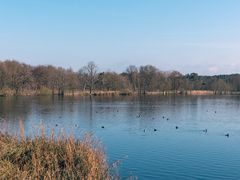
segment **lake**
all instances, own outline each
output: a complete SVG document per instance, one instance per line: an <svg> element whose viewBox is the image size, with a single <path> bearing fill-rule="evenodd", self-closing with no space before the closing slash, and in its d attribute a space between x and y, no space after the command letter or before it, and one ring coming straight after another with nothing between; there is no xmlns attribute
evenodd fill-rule
<svg viewBox="0 0 240 180"><path fill-rule="evenodd" d="M44 96L42 97L20 97L0 98L0 106L1 128L7 130L12 133L16 133L19 128L19 119L23 121L27 135L34 134L39 128L42 123L49 134L53 128L57 132L64 129L65 133L73 133L76 138L81 138L85 132L91 132L95 138L101 141L105 150L110 164L115 162L119 162L119 174L123 179L133 176L139 179L240 179L240 96L166 96L136 97L67 97L61 98ZM225 136L229 132L229 137Z"/></svg>

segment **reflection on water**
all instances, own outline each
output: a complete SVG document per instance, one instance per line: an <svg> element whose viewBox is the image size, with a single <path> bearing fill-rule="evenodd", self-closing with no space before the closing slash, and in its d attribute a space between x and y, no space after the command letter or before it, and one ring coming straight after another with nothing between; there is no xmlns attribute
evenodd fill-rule
<svg viewBox="0 0 240 180"><path fill-rule="evenodd" d="M133 175L141 179L238 179L240 176L240 143L240 118L239 114L240 106L240 97L236 96L187 96L133 97L67 97L61 98L44 96L42 97L22 97L0 98L0 117L1 127L12 133L17 133L19 120L23 121L27 134L31 134L39 130L39 126L43 123L48 133L54 128L57 131L64 129L66 133L72 133L78 138L82 137L83 133L88 132L92 132L94 136L101 140L109 158L109 163L120 159L121 163L119 169L120 174L123 178ZM227 133L231 134L229 138L224 135ZM203 131L207 128L207 132Z"/></svg>

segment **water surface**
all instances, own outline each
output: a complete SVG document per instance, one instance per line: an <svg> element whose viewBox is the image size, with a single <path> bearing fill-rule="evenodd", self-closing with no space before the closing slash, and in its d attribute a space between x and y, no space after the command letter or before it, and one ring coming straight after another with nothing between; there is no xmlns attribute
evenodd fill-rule
<svg viewBox="0 0 240 180"><path fill-rule="evenodd" d="M91 97L66 97L62 98L44 97L24 97L0 98L0 106L1 128L6 129L11 132L17 132L19 128L19 120L23 121L27 134L32 134L39 130L40 123L44 125L48 133L54 128L56 132L64 129L66 133L73 133L76 138L81 138L85 132L92 132L94 136L102 142L108 157L109 163L120 161L119 174L123 179L132 176L136 176L140 179L240 179L240 118L239 114L240 106L240 97L236 96L177 96L143 97L139 98L135 97ZM228 133L230 134L229 139L224 135ZM207 129L207 133L202 130Z"/></svg>

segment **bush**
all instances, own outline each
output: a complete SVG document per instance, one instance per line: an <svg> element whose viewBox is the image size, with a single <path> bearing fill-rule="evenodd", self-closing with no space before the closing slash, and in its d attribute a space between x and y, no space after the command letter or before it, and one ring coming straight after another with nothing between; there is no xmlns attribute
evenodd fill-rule
<svg viewBox="0 0 240 180"><path fill-rule="evenodd" d="M2 88L0 91L0 96L10 96L14 95L14 91L9 88L5 87L6 88Z"/></svg>
<svg viewBox="0 0 240 180"><path fill-rule="evenodd" d="M83 140L76 140L72 137L66 137L62 136L58 139L52 137L48 139L42 132L42 135L31 138L25 138L23 134L21 138L18 138L4 133L0 133L0 179L95 179L110 179L109 170L105 155L100 147L94 142L90 136L86 136Z"/></svg>
<svg viewBox="0 0 240 180"><path fill-rule="evenodd" d="M51 95L52 93L53 92L49 89L45 87L43 87L39 90L38 95Z"/></svg>

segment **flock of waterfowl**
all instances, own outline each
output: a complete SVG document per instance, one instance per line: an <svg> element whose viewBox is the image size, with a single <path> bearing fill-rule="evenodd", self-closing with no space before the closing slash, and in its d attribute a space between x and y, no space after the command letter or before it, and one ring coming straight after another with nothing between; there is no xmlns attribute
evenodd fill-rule
<svg viewBox="0 0 240 180"><path fill-rule="evenodd" d="M207 133L208 131L208 129L204 129L203 131L202 129L202 132ZM162 116L162 118L167 120L168 122L169 118L164 117L166 116ZM230 134L228 133L225 134L226 137L230 137ZM138 113L137 118L140 118L141 116L141 114L139 114ZM180 128L177 126L175 126L176 131L178 129ZM152 130L155 132L158 130L155 128ZM106 128L104 127L106 126L101 126L102 129ZM78 127L77 123L76 125L75 123L75 127ZM59 124L55 124L56 128L58 125ZM146 132L146 129L144 129L143 132ZM4 119L0 117L0 120ZM116 111L119 112L119 110ZM98 113L98 111L95 112ZM216 113L216 111L213 112ZM61 118L61 116L58 117ZM152 119L154 119L153 117Z"/></svg>
<svg viewBox="0 0 240 180"><path fill-rule="evenodd" d="M168 117L164 116L162 116L162 119L166 119L168 122L170 119ZM207 133L208 131L208 129L205 129L201 130L202 132ZM231 136L229 135L231 134L227 133L225 134L224 135L224 136L229 137ZM139 114L135 117L140 118L141 116L141 114ZM178 128L179 130L179 126L175 126L176 131ZM152 130L155 132L158 130L155 128ZM100 127L103 129L106 127L102 126ZM146 129L143 129L143 132L146 132ZM215 115L217 112L218 111L214 111ZM153 116L152 119L155 119ZM116 111L119 112L119 110ZM97 110L96 113L98 113Z"/></svg>
<svg viewBox="0 0 240 180"><path fill-rule="evenodd" d="M162 116L162 119L166 119L167 121L171 120L165 116ZM204 129L203 131L202 129L202 132L207 133L208 131L208 129ZM231 134L227 133L223 136L230 137L230 135ZM138 113L137 118L140 118L141 116L141 114L139 114ZM180 128L177 126L175 126L176 131L178 129ZM155 128L152 130L155 132L158 130ZM106 128L104 127L106 126L101 126L102 129ZM75 123L75 127L78 127L77 123L76 125ZM214 111L215 115L217 112L218 111ZM56 128L58 125L59 124L55 124ZM146 132L146 129L144 129L143 132ZM154 117L151 119L156 119ZM59 118L62 118L60 115ZM2 120L1 116L0 119L1 120ZM116 111L119 112L119 110ZM98 113L98 111L95 112Z"/></svg>
<svg viewBox="0 0 240 180"><path fill-rule="evenodd" d="M166 119L168 122L170 119L168 117L164 116L162 116L162 119ZM227 133L223 135L226 137L230 137L230 135L231 134ZM208 129L204 129L203 131L202 129L202 132L207 133L208 131ZM6 120L4 118L0 117L0 121ZM139 114L138 113L137 118L140 118L141 116L141 114ZM179 130L179 126L175 126L176 131L178 128ZM152 130L155 132L158 130L155 128ZM102 125L101 128L103 129L106 127ZM56 122L55 126L58 127L58 125ZM76 125L75 123L75 127L78 127L77 123ZM217 112L218 111L214 111L215 115ZM146 132L146 129L144 129L143 132ZM59 118L62 118L62 116L59 116ZM156 119L154 117L151 119ZM119 112L119 110L116 111ZM98 113L98 111L95 112Z"/></svg>

